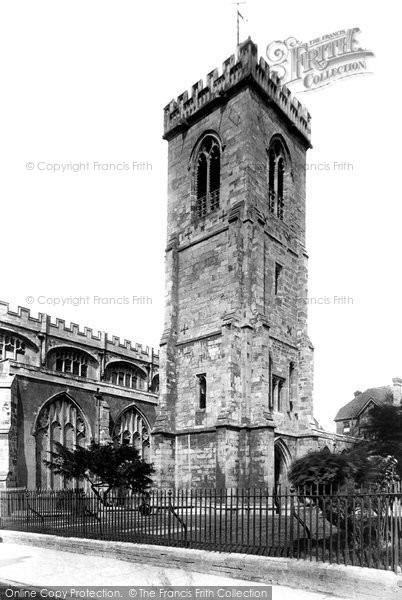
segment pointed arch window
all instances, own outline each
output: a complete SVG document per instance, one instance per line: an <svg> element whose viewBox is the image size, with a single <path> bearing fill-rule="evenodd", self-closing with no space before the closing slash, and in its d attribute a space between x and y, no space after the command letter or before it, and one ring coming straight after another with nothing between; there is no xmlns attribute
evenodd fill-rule
<svg viewBox="0 0 402 600"><path fill-rule="evenodd" d="M112 436L114 441L122 445L132 445L138 450L141 457L148 462L150 461L150 434L149 427L145 420L133 406L123 412L118 418L114 426Z"/></svg>
<svg viewBox="0 0 402 600"><path fill-rule="evenodd" d="M195 163L194 183L196 199L195 210L197 217L201 218L218 209L220 205L220 176L221 148L216 138L211 135L207 135L202 141L198 151Z"/></svg>
<svg viewBox="0 0 402 600"><path fill-rule="evenodd" d="M279 140L275 140L271 145L268 151L268 173L269 195L269 208L270 212L276 215L279 219L283 220L284 216L285 181L285 175L286 167L285 154L283 146Z"/></svg>
<svg viewBox="0 0 402 600"><path fill-rule="evenodd" d="M53 473L44 465L43 460L50 460L49 452L55 450L56 441L74 450L77 446L85 446L88 440L88 434L84 418L82 413L78 408L68 397L63 395L49 402L42 407L37 419L35 435L36 439L36 483L38 488L47 489L62 489L66 487L71 486L71 482L64 481L62 477Z"/></svg>

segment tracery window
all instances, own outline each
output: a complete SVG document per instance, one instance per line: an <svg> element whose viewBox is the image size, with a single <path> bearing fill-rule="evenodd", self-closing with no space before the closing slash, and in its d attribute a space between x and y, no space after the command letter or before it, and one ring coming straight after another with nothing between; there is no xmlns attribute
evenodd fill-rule
<svg viewBox="0 0 402 600"><path fill-rule="evenodd" d="M86 427L84 418L82 413L75 404L67 395L61 395L43 406L38 416L35 433L36 439L36 479L37 487L44 489L62 489L66 487L70 487L73 483L64 481L62 477L53 473L44 465L43 460L50 460L49 452L56 449L55 441L73 449L78 446L85 446L89 436Z"/></svg>
<svg viewBox="0 0 402 600"><path fill-rule="evenodd" d="M26 346L25 342L16 336L10 333L4 332L0 332L0 360L4 360L9 359L17 360L19 355L25 355Z"/></svg>
<svg viewBox="0 0 402 600"><path fill-rule="evenodd" d="M221 151L220 146L215 137L207 134L203 140L197 154L195 166L195 181L196 203L195 208L197 217L203 217L219 208L220 204L220 159Z"/></svg>
<svg viewBox="0 0 402 600"><path fill-rule="evenodd" d="M77 376L86 378L88 375L88 357L86 354L70 349L60 349L55 351L56 356L55 365L55 370L64 373L70 373Z"/></svg>
<svg viewBox="0 0 402 600"><path fill-rule="evenodd" d="M279 219L283 220L284 216L284 205L285 183L285 155L283 147L280 141L276 139L271 145L268 152L269 191L269 208L270 212L276 215Z"/></svg>
<svg viewBox="0 0 402 600"><path fill-rule="evenodd" d="M123 363L113 363L106 367L105 376L105 380L113 384L128 388L145 390L147 381L146 376L141 370L133 366Z"/></svg>
<svg viewBox="0 0 402 600"><path fill-rule="evenodd" d="M148 462L150 461L150 433L149 428L145 420L136 409L135 407L131 406L121 414L114 425L112 437L114 441L122 445L133 445L138 451L141 457Z"/></svg>

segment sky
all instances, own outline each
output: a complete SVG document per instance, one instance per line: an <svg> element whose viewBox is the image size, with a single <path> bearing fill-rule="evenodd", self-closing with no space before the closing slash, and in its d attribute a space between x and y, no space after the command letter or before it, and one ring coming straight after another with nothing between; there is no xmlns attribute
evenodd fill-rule
<svg viewBox="0 0 402 600"><path fill-rule="evenodd" d="M0 7L1 82L0 140L1 232L3 252L0 297L13 308L29 305L34 316L41 312L157 348L163 325L164 272L167 186L167 143L162 140L163 107L224 61L236 48L236 7L228 0L151 2L142 3L125 0L17 0ZM307 248L310 258L310 298L330 298L330 302L309 305L309 332L315 348L315 415L328 428L339 407L352 399L354 391L392 383L392 377L402 376L401 333L401 209L399 188L401 121L398 108L401 88L398 66L400 31L394 5L388 0L376 5L340 0L333 6L313 1L277 3L250 1L240 9L248 22L241 22L240 39L250 35L264 58L268 43L292 37L306 41L343 29L359 27L359 43L376 55L369 62L371 74L347 78L323 89L298 95L312 115L312 148L307 155ZM347 303L334 303L334 296L347 296ZM348 164L347 169L334 169L334 162ZM317 165L327 163L331 168L319 170ZM113 171L107 165L120 165Z"/></svg>

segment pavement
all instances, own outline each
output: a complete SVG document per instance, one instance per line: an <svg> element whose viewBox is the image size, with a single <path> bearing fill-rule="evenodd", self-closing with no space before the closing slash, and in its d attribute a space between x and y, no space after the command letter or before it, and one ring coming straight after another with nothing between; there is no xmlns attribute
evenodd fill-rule
<svg viewBox="0 0 402 600"><path fill-rule="evenodd" d="M156 586L231 586L261 586L261 583L193 572L182 569L175 569L135 563L112 558L66 552L27 545L7 543L0 543L0 585L13 585L36 588L66 586ZM298 590L284 586L273 586L273 600L342 600L332 595Z"/></svg>

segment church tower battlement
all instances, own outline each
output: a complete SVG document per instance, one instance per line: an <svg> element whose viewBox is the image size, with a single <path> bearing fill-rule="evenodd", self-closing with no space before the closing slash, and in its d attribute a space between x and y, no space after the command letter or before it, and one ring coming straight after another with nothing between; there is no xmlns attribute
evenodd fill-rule
<svg viewBox="0 0 402 600"><path fill-rule="evenodd" d="M153 435L153 456L161 486L223 487L274 486L285 473L276 451L280 446L284 462L302 452L311 437L312 412L313 350L307 331L307 256L305 246L305 176L306 152L310 146L310 115L270 71L266 61L258 59L257 46L249 39L239 47L237 61L233 55L224 64L221 76L216 70L208 74L206 88L201 81L193 86L190 98L186 92L165 108L164 137L168 142L168 211L166 262L165 322L160 351L160 399Z"/></svg>
<svg viewBox="0 0 402 600"><path fill-rule="evenodd" d="M203 86L203 79L192 85L190 97L187 91L179 95L176 101L172 100L164 109L164 138L169 139L181 131L185 131L193 120L199 116L199 111L211 110L210 103L217 105L227 102L227 95L233 95L239 87L248 83L259 88L274 102L305 138L309 141L311 132L310 122L311 118L306 108L294 97L286 86L281 84L276 72L270 72L270 67L263 57L258 60L257 46L249 39L239 47L238 58L233 54L223 62L221 76L216 68L206 75L206 87Z"/></svg>

